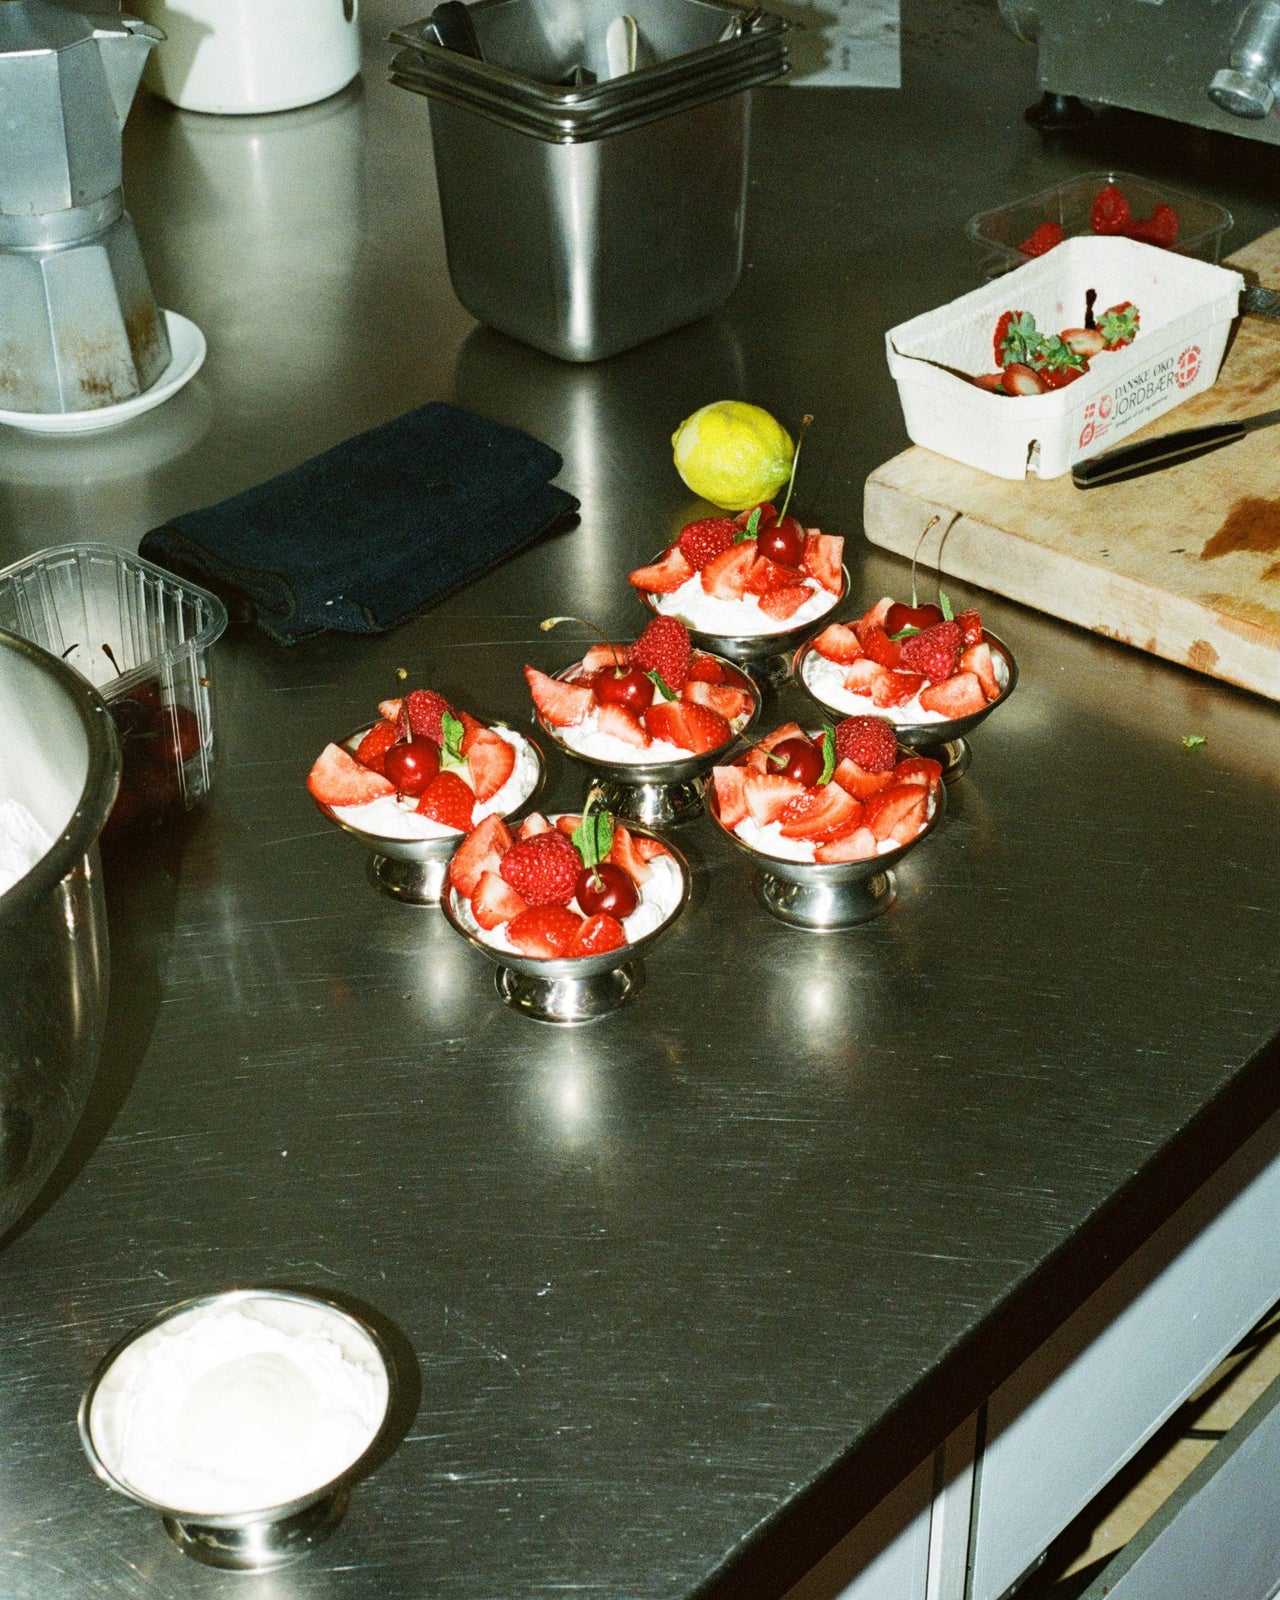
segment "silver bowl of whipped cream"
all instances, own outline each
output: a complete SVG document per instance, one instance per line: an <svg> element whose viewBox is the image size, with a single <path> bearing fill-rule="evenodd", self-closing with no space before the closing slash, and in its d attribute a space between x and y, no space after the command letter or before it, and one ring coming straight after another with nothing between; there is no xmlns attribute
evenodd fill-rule
<svg viewBox="0 0 1280 1600"><path fill-rule="evenodd" d="M344 1513L353 1484L377 1464L389 1439L396 1370L384 1342L368 1323L332 1301L290 1290L247 1288L208 1295L173 1305L121 1340L102 1360L83 1397L78 1417L82 1444L96 1473L109 1487L160 1514L167 1532L183 1552L213 1567L260 1571L298 1559L334 1530Z"/></svg>

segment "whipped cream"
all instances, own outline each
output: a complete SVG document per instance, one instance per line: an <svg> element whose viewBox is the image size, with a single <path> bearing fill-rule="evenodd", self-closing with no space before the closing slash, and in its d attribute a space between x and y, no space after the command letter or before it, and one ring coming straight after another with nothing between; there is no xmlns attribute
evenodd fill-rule
<svg viewBox="0 0 1280 1600"><path fill-rule="evenodd" d="M683 891L683 875L674 857L666 853L648 861L651 873L645 884L637 887L639 902L635 911L621 922L629 944L633 944L656 930L673 915L680 902ZM491 947L512 954L519 953L505 935L505 924L491 929L481 928L472 915L470 900L453 889L453 906L460 923L469 933ZM569 909L581 911L575 899Z"/></svg>
<svg viewBox="0 0 1280 1600"><path fill-rule="evenodd" d="M417 798L387 795L358 806L335 806L330 808L334 816L351 827L376 837L406 840L459 837L459 831L417 812ZM537 754L530 742L517 732L503 727L492 727L492 731L513 747L516 753L516 765L506 783L488 800L477 806L473 819L474 825L490 814L506 815L518 808L534 790L538 780L539 766ZM348 742L348 748L355 751L361 735ZM457 775L467 781L467 772L459 769Z"/></svg>
<svg viewBox="0 0 1280 1600"><path fill-rule="evenodd" d="M805 579L812 596L786 619L773 618L764 613L755 595L744 595L741 599L727 600L709 595L703 588L700 574L696 573L678 589L668 594L652 594L651 598L659 612L678 617L693 631L706 635L743 638L787 632L802 627L824 615L837 604L839 598L812 579Z"/></svg>
<svg viewBox="0 0 1280 1600"><path fill-rule="evenodd" d="M944 714L921 706L918 694L900 705L883 707L875 704L870 693L853 693L844 686L849 667L829 660L813 648L807 652L801 668L803 684L827 707L846 714L872 714L882 717L898 726L920 726L953 720ZM992 650L992 661L997 681L1003 694L1008 682L1008 666L1003 656Z"/></svg>
<svg viewBox="0 0 1280 1600"><path fill-rule="evenodd" d="M54 841L26 806L16 800L4 799L0 801L0 894L4 893L30 872L53 846Z"/></svg>
<svg viewBox="0 0 1280 1600"><path fill-rule="evenodd" d="M638 747L598 729L597 713L593 709L580 724L555 729L555 733L561 743L587 758L611 764L650 765L694 759L694 752L666 740L656 739L648 746Z"/></svg>
<svg viewBox="0 0 1280 1600"><path fill-rule="evenodd" d="M206 1515L243 1513L282 1506L327 1485L359 1457L378 1433L389 1401L386 1367L373 1341L345 1316L320 1304L263 1295L194 1307L143 1334L120 1353L95 1391L88 1428L99 1457L114 1476L140 1496L174 1510Z"/></svg>

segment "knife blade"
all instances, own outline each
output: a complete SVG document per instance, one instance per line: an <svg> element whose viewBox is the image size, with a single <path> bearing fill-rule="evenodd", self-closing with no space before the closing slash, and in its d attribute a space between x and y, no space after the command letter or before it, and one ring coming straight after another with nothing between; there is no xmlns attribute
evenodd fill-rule
<svg viewBox="0 0 1280 1600"><path fill-rule="evenodd" d="M1144 441L1116 446L1077 464L1072 469L1072 480L1077 489L1086 489L1143 475L1203 455L1244 438L1248 433L1280 422L1280 409L1249 417L1170 432Z"/></svg>

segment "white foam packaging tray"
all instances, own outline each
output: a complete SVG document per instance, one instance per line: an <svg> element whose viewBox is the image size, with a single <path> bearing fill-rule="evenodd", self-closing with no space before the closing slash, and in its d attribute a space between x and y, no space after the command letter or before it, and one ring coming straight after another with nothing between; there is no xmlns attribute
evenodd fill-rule
<svg viewBox="0 0 1280 1600"><path fill-rule="evenodd" d="M1030 470L1043 479L1057 477L1215 382L1244 281L1240 273L1119 237L1069 239L1041 257L964 296L891 329L886 335L888 364L897 385L909 436L915 444L1001 477L1022 481ZM1140 330L1132 345L1094 357L1088 372L1065 387L1035 396L1011 397L982 390L960 374L978 375L996 370L992 340L996 321L1006 309L1029 311L1046 334L1084 325L1086 290L1097 290L1095 314L1127 300L1139 307Z"/></svg>

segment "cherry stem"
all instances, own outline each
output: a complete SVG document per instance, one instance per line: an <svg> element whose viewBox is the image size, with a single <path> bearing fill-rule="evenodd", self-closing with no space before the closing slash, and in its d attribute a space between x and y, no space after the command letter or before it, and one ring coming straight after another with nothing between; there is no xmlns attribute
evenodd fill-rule
<svg viewBox="0 0 1280 1600"><path fill-rule="evenodd" d="M123 670L120 666L116 657L108 643L103 642L101 646L102 651L116 672L118 676L124 676ZM64 653L63 659L71 652L68 651ZM75 649L78 646L72 646L71 649Z"/></svg>
<svg viewBox="0 0 1280 1600"><path fill-rule="evenodd" d="M916 568L921 548L925 539L934 526L941 520L940 515L935 514L926 525L918 539L913 554L911 568L911 579L912 609L918 609L916 578Z"/></svg>
<svg viewBox="0 0 1280 1600"><path fill-rule="evenodd" d="M807 429L814 420L812 414L805 414L802 421L793 455L786 496L777 519L779 526L786 516L794 486L796 472L803 442Z"/></svg>
<svg viewBox="0 0 1280 1600"><path fill-rule="evenodd" d="M616 668L625 668L625 659L617 644L610 640L596 624L579 616L567 615L545 618L539 623L540 631L550 631L560 623L574 622L586 627L598 636L605 646L614 652Z"/></svg>

